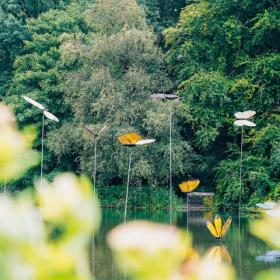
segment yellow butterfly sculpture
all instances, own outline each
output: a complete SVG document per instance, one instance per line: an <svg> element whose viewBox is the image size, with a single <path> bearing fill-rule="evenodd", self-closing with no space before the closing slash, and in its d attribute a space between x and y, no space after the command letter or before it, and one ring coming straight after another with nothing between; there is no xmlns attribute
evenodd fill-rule
<svg viewBox="0 0 280 280"><path fill-rule="evenodd" d="M142 139L142 138L139 134L135 132L131 132L131 133L121 135L117 137L118 141L123 145L126 146L130 146L130 147L146 145L151 143L155 142L155 139Z"/></svg>
<svg viewBox="0 0 280 280"><path fill-rule="evenodd" d="M212 223L209 221L207 221L207 227L213 236L217 239L221 239L224 237L228 230L231 224L233 218L229 217L223 226L222 224L222 220L220 216L218 215L216 215L216 216L213 223Z"/></svg>
<svg viewBox="0 0 280 280"><path fill-rule="evenodd" d="M129 145L127 146L134 145L138 142L138 141L142 139L142 137L138 134L135 132L131 132L133 133L124 134L117 137L118 141L123 145Z"/></svg>
<svg viewBox="0 0 280 280"><path fill-rule="evenodd" d="M180 188L182 192L186 192L187 193L192 191L198 187L200 183L200 180L196 179L197 180L189 180L180 184L179 183L179 188Z"/></svg>

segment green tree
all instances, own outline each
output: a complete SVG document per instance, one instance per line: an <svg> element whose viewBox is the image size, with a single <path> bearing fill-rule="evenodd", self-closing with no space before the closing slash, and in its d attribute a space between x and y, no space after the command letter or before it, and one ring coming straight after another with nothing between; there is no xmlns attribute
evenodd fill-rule
<svg viewBox="0 0 280 280"><path fill-rule="evenodd" d="M48 1L44 0L0 0L0 100L4 98L12 81L13 75L13 64L17 55L20 55L24 45L24 40L30 40L31 34L26 25L27 20L31 18L37 18L42 13L50 9L62 9L71 2L68 0L52 0Z"/></svg>
<svg viewBox="0 0 280 280"><path fill-rule="evenodd" d="M161 35L161 33L164 29L173 25L177 22L179 16L182 8L184 8L189 1L190 0L179 0L175 1L171 0L138 0L137 2L142 5L143 5L146 12L147 18L148 23L153 27L156 34Z"/></svg>
<svg viewBox="0 0 280 280"><path fill-rule="evenodd" d="M182 97L184 105L186 128L191 129L192 142L200 154L214 157L215 164L209 167L213 172L214 183L217 187L218 193L227 205L234 205L237 200L239 189L238 179L239 151L239 130L233 128L233 113L240 110L253 109L257 111L256 122L258 128L251 130L246 130L244 181L245 201L252 204L256 201L262 199L272 191L280 180L277 171L271 172L279 162L277 154L279 143L279 137L275 135L274 131L279 131L279 107L280 55L279 26L280 22L279 1L259 1L256 5L255 1L199 0L188 6L182 11L178 25L165 30L165 37L168 48L167 56L172 76L178 87L178 92ZM259 154L263 146L267 147L266 152Z"/></svg>
<svg viewBox="0 0 280 280"><path fill-rule="evenodd" d="M20 51L23 45L23 40L27 40L30 36L29 32L22 22L12 15L13 14L6 13L0 8L0 101L5 96L8 90L10 83L12 79L12 65L14 60L16 56Z"/></svg>
<svg viewBox="0 0 280 280"><path fill-rule="evenodd" d="M65 101L74 114L74 118L52 133L50 145L61 161L69 154L75 155L80 168L84 172L91 174L93 169L93 141L82 128L82 124L90 124L96 132L104 123L109 124L109 129L98 141L98 184L111 185L124 183L126 179L128 150L117 143L116 136L126 132L138 131L142 136L156 138L156 143L150 146L133 149L132 180L135 186L152 185L162 186L166 185L168 179L169 139L169 125L168 121L169 105L150 98L151 94L170 91L172 85L166 76L162 53L156 46L154 34L148 26L145 19L145 14L142 8L138 6L134 0L123 0L116 2L112 0L97 1L87 13L88 24L96 31L91 34L92 39L85 44L81 44L79 48L83 65L79 70L68 74L68 79L65 86ZM187 161L194 155L187 142L182 141L177 124L177 116L174 116L174 172L177 177L186 176L191 173L193 166ZM65 60L73 60L73 40L63 46Z"/></svg>
<svg viewBox="0 0 280 280"><path fill-rule="evenodd" d="M0 6L2 10L6 13L13 15L16 18L23 21L29 18L35 18L39 16L41 14L49 10L50 9L57 9L61 8L66 5L67 5L72 1L70 0L0 0Z"/></svg>
<svg viewBox="0 0 280 280"><path fill-rule="evenodd" d="M69 108L63 103L63 89L61 85L63 80L64 73L80 66L76 60L68 61L62 59L60 47L64 41L73 38L77 40L83 40L90 28L86 23L83 13L87 5L70 4L66 9L56 10L51 10L41 15L37 18L28 19L26 27L31 36L29 40L25 40L24 46L21 52L22 54L16 58L14 65L15 71L12 83L8 95L5 99L15 111L21 125L32 124L36 126L40 132L41 126L41 112L26 104L20 96L26 95L42 103L62 121L70 117L68 113ZM56 165L51 154L47 151L46 166L46 171L50 171L54 169ZM48 134L48 130L52 130L55 124L47 123L46 134ZM39 148L42 143L39 136L34 145ZM28 174L29 179L34 177Z"/></svg>

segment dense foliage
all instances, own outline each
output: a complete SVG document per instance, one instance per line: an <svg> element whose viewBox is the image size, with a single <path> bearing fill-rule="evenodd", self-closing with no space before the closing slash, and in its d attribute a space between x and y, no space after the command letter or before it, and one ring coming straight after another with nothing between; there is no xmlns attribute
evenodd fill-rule
<svg viewBox="0 0 280 280"><path fill-rule="evenodd" d="M32 35L26 24L28 19L35 18L50 9L59 9L70 3L70 0L20 0L1 0L0 3L0 99L4 96L8 90L13 76L12 67L15 59L17 55L20 55L25 41L30 39Z"/></svg>
<svg viewBox="0 0 280 280"><path fill-rule="evenodd" d="M53 113L59 117L68 118L68 108L63 102L63 89L61 84L65 73L78 66L75 62L63 60L61 56L60 47L64 40L75 37L83 38L89 29L85 21L81 12L85 9L86 5L71 4L66 9L54 10L44 13L35 19L29 19L25 27L32 36L29 40L25 40L25 45L21 50L21 54L16 57L14 64L15 69L12 83L7 95L6 100L16 112L21 125L32 124L36 126L39 133L42 123L42 116L41 112L27 105L21 98L22 95L26 95L40 102ZM46 153L45 164L45 171L50 172L57 167L51 154ZM46 133L56 126L51 122L47 122ZM39 148L42 140L38 137L34 145ZM26 179L31 178L36 170L32 170ZM31 183L28 179L26 183Z"/></svg>
<svg viewBox="0 0 280 280"><path fill-rule="evenodd" d="M243 200L249 205L266 198L280 199L280 146L279 85L280 80L279 29L280 24L279 1L262 0L257 2L250 0L233 1L223 0L171 1L128 0L34 1L9 0L0 2L0 97L16 111L20 125L33 124L41 131L41 113L23 102L19 96L26 94L42 103L61 120L59 125L47 123L47 144L45 172L48 178L53 177L60 169L92 174L93 164L93 141L81 126L88 123L94 131L106 124L110 127L98 140L98 186L121 185L126 181L128 150L116 143L116 135L135 130L144 136L157 139L155 144L133 150L132 181L134 186L149 194L150 185L157 189L167 186L169 157L168 138L170 104L173 109L173 165L174 185L187 178L199 178L203 189L215 191L220 197L221 204L233 208L238 201L239 189L240 140L241 130L233 126L234 112L249 109L257 110L254 120L258 126L253 129L245 129L244 141ZM160 102L151 99L150 94L175 91L181 96L180 102ZM14 184L15 189L32 181L38 170L32 170L23 181ZM36 148L40 148L40 137L33 143Z"/></svg>
<svg viewBox="0 0 280 280"><path fill-rule="evenodd" d="M213 170L216 180L217 190L225 204L229 206L238 200L239 190L239 140L240 130L233 128L233 113L240 110L253 109L257 111L255 121L257 125L257 129L245 129L244 185L244 200L250 205L269 194L274 198L279 198L279 174L277 166L279 166L280 120L279 113L280 51L279 31L280 21L279 2L275 1L242 1L210 0L208 1L197 1L185 8L176 27L165 30L166 42L169 47L168 60L174 80L178 83L178 92L182 97L185 114L186 128L191 130L193 145L201 154L205 154L207 159L211 154L215 159L215 165Z"/></svg>
<svg viewBox="0 0 280 280"><path fill-rule="evenodd" d="M78 165L82 171L91 174L93 169L93 141L82 128L83 124L91 125L93 130L97 131L105 124L109 124L109 129L98 140L98 165L97 169L99 184L110 185L125 183L127 170L128 149L117 143L116 136L126 132L137 131L145 137L155 138L157 143L147 147L138 148L133 150L132 180L135 186L152 185L157 186L166 184L168 179L169 141L169 105L176 107L176 103L164 103L150 98L153 93L169 91L172 85L166 76L162 52L155 46L155 37L146 22L143 9L136 5L134 1L124 0L112 5L112 1L98 1L87 13L88 24L92 26L93 31L88 37L88 42L82 43L76 40L67 41L62 47L63 55L67 61L80 59L83 65L76 71L69 73L65 83L65 103L70 107L74 117L66 123L59 129L51 133L50 146L60 160L70 155L76 154ZM192 166L187 162L192 155L192 151L187 142L183 141L180 137L175 114L174 122L174 172L178 177L190 174ZM73 53L73 47L80 43L77 54Z"/></svg>

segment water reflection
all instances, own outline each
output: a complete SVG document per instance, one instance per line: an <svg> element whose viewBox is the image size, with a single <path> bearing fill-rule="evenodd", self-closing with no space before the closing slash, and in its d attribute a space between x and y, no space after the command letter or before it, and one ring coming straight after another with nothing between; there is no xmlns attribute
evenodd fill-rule
<svg viewBox="0 0 280 280"><path fill-rule="evenodd" d="M218 258L220 253L223 259L231 261L237 272L240 280L244 280L253 279L253 277L258 271L275 267L279 267L280 261L280 255L276 255L278 251L273 251L267 245L250 234L248 228L248 219L244 218L240 218L240 229L238 218L234 218L228 233L223 239L222 243L214 239L209 232L206 226L206 218L209 218L210 213L194 211L184 212L177 212L173 211L173 215L172 219L174 224L181 228L185 229L189 228L193 236L194 249L201 255L211 254ZM116 209L102 209L103 217L101 228L95 239L95 257L94 266L96 279L101 280L121 280L126 279L125 272L119 272L114 262L110 251L106 243L106 233L115 226L123 222L123 211ZM159 222L169 224L169 214L168 210L164 211L153 211L153 212L142 210L129 210L128 220L139 219L146 219L155 222ZM274 255L274 263L265 260L272 260Z"/></svg>
<svg viewBox="0 0 280 280"><path fill-rule="evenodd" d="M227 249L224 245L217 245L219 246L214 246L210 248L207 252L205 256L206 259L213 261L219 262L232 263L232 259Z"/></svg>

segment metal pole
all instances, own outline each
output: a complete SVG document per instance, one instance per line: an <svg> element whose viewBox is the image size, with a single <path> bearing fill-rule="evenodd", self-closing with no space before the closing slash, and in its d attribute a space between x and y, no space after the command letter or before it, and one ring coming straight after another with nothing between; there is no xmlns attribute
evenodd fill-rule
<svg viewBox="0 0 280 280"><path fill-rule="evenodd" d="M187 193L187 231L188 231L189 217L189 193Z"/></svg>
<svg viewBox="0 0 280 280"><path fill-rule="evenodd" d="M125 204L124 219L124 223L126 223L127 212L128 198L129 189L130 177L131 165L132 153L132 149L131 149L129 154L129 158L128 173L127 181L126 196Z"/></svg>
<svg viewBox="0 0 280 280"><path fill-rule="evenodd" d="M93 185L94 199L96 196L96 179L97 161L97 138L95 135L94 140L94 162L93 179ZM95 234L93 234L93 238L92 242L93 242L92 246L93 250L93 254L92 259L93 257L92 268L92 274L94 278L95 276Z"/></svg>
<svg viewBox="0 0 280 280"><path fill-rule="evenodd" d="M43 169L44 153L44 113L43 111L42 124L42 128L41 143L41 187L43 187Z"/></svg>
<svg viewBox="0 0 280 280"><path fill-rule="evenodd" d="M242 195L242 172L243 154L243 136L244 130L242 125L241 130L241 135L240 154L240 183L239 202L239 212L238 230L239 232L238 243L239 267L239 273L241 277L242 275L242 269L241 264L242 264L241 245L241 213Z"/></svg>
<svg viewBox="0 0 280 280"><path fill-rule="evenodd" d="M94 141L94 169L93 176L94 192L94 198L96 194L96 177L97 161L97 139L95 136Z"/></svg>
<svg viewBox="0 0 280 280"><path fill-rule="evenodd" d="M169 198L169 215L170 213L169 222L171 225L172 221L172 107L170 103L170 113L169 122L169 137L170 135L169 144L169 150L170 154L169 163Z"/></svg>
<svg viewBox="0 0 280 280"><path fill-rule="evenodd" d="M241 210L242 198L242 169L243 153L243 127L242 125L241 139L241 143L240 148L241 152L240 159L240 184L239 201L239 221L240 219Z"/></svg>
<svg viewBox="0 0 280 280"><path fill-rule="evenodd" d="M95 238L95 233L93 234L92 245L92 251L93 249L92 254L92 274L94 280L95 278L95 240L94 236Z"/></svg>
<svg viewBox="0 0 280 280"><path fill-rule="evenodd" d="M242 274L242 260L241 245L241 227L240 214L239 217L239 231L238 244L238 248L239 264L239 276L242 280L243 279Z"/></svg>
<svg viewBox="0 0 280 280"><path fill-rule="evenodd" d="M4 196L6 196L7 190L7 180L5 175L4 182Z"/></svg>

